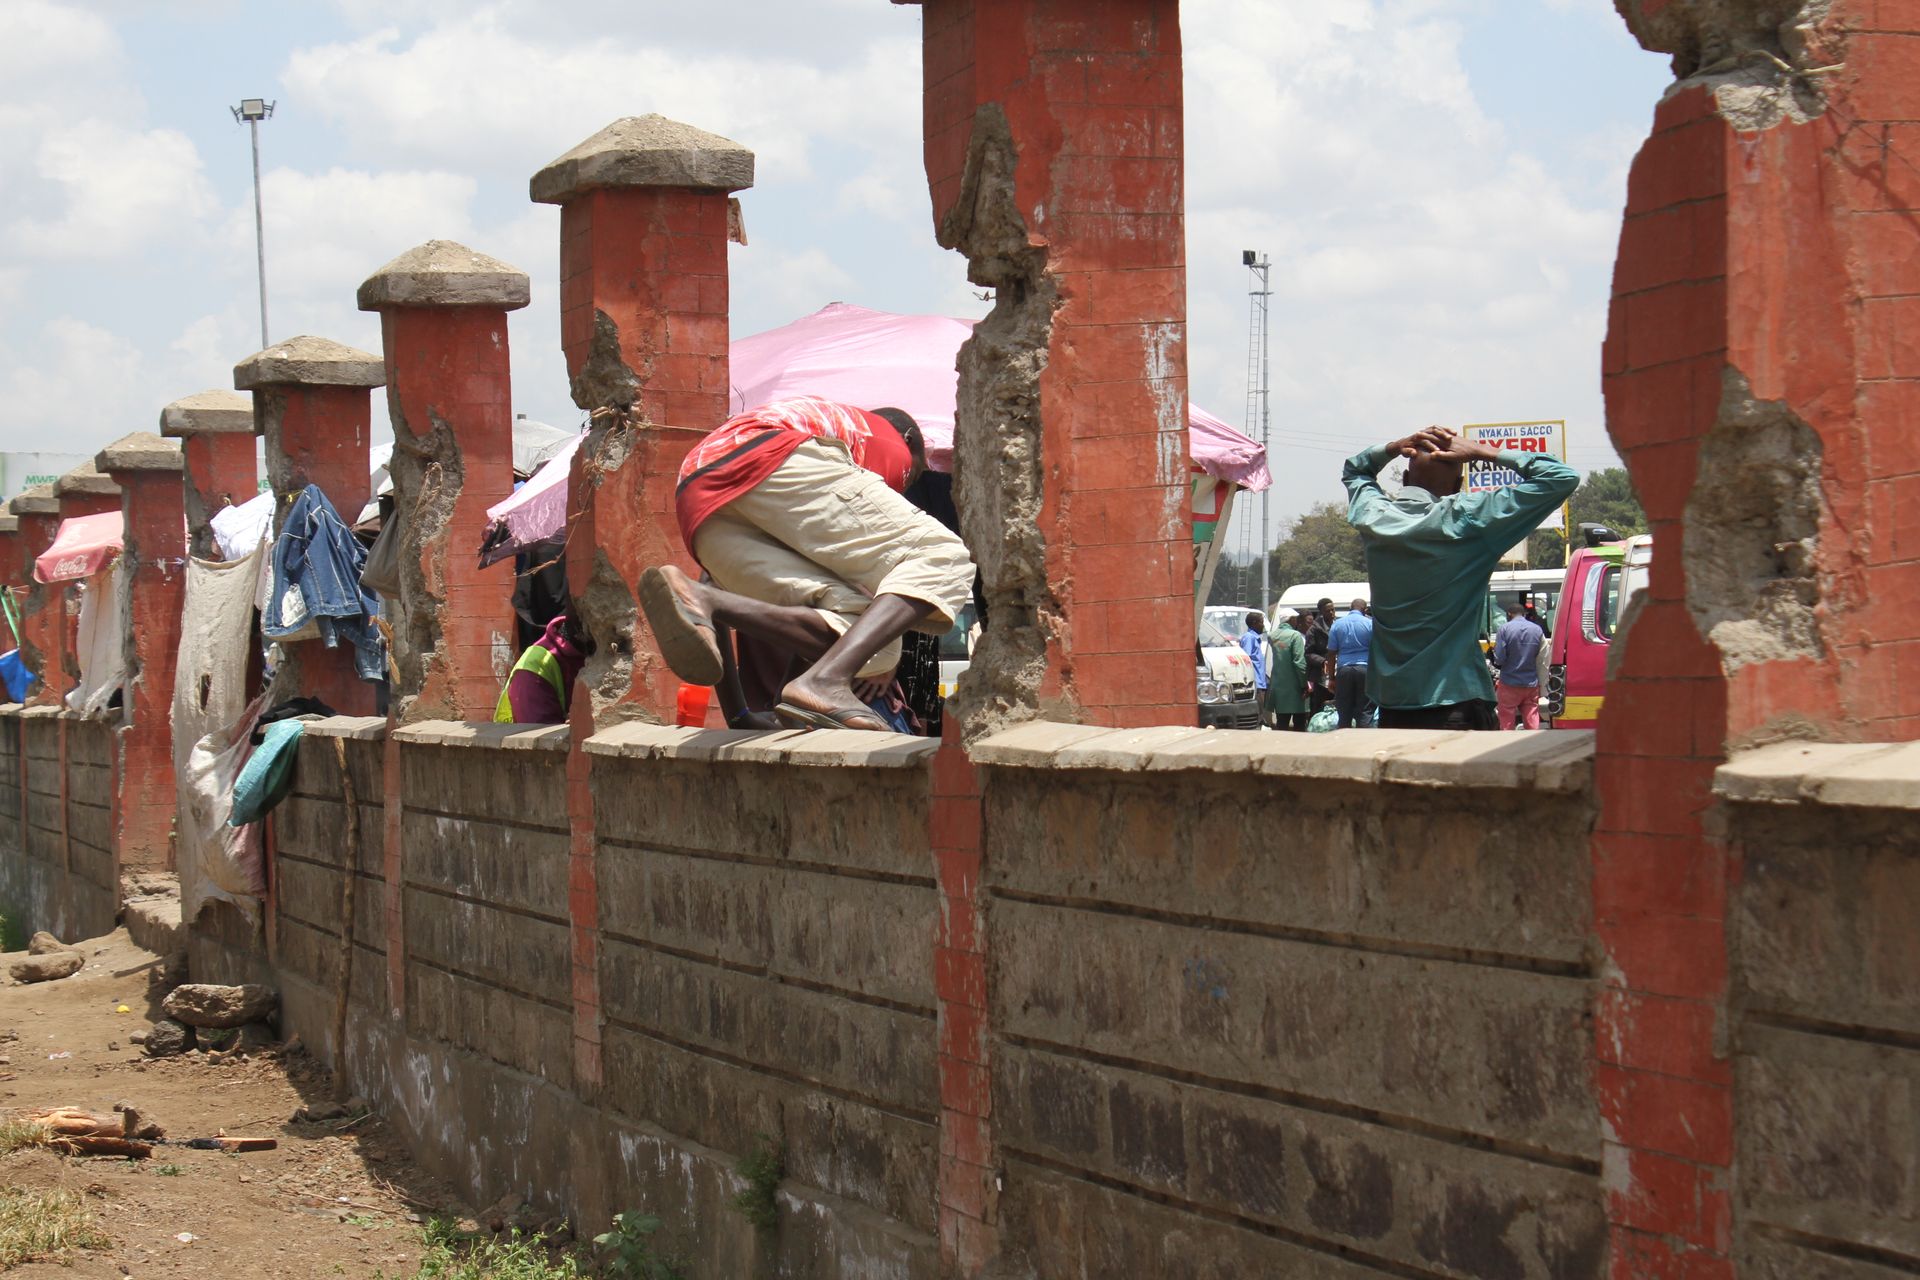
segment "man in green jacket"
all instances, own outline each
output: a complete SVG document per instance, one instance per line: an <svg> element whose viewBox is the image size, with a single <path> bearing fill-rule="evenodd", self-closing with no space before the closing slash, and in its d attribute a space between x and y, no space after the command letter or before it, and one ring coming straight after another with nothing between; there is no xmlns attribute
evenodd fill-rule
<svg viewBox="0 0 1920 1280"><path fill-rule="evenodd" d="M1439 426L1363 451L1346 461L1342 477L1350 497L1348 519L1362 536L1369 570L1374 627L1368 671L1368 694L1379 706L1381 728L1495 729L1494 688L1480 643L1491 573L1507 550L1518 544L1575 491L1580 477L1569 465L1545 455L1497 451ZM1520 484L1478 493L1461 493L1465 465L1477 461L1495 462L1519 472ZM1396 496L1386 495L1376 476L1396 456L1409 459L1403 490Z"/></svg>
<svg viewBox="0 0 1920 1280"><path fill-rule="evenodd" d="M1282 617L1266 634L1269 651L1268 667L1267 710L1276 728L1305 732L1308 720L1306 640L1300 629L1301 616L1290 619Z"/></svg>

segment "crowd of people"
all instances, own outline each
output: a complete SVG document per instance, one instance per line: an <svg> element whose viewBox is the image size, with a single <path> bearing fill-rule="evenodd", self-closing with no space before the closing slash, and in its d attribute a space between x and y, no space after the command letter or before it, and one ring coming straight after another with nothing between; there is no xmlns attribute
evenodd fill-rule
<svg viewBox="0 0 1920 1280"><path fill-rule="evenodd" d="M1265 724L1283 730L1305 730L1330 707L1333 728L1380 727L1479 729L1537 728L1546 624L1531 602L1515 602L1487 651L1480 644L1489 577L1505 551L1520 542L1569 497L1579 482L1573 468L1544 454L1505 454L1436 426L1360 453L1346 461L1342 476L1349 493L1348 519L1361 534L1369 568L1370 597L1353 599L1341 613L1331 598L1321 598L1313 610L1269 620L1250 611L1240 644L1252 661ZM1464 489L1466 468L1475 461L1498 463L1517 472L1518 484L1470 492ZM1407 462L1399 492L1388 494L1378 476L1396 458Z"/></svg>

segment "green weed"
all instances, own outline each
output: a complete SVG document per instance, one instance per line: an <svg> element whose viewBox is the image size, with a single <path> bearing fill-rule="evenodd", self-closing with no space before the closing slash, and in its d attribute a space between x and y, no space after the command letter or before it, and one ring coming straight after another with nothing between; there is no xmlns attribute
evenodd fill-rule
<svg viewBox="0 0 1920 1280"><path fill-rule="evenodd" d="M784 1146L767 1135L758 1134L752 1151L741 1159L735 1170L749 1185L733 1198L733 1207L758 1230L771 1231L778 1225L776 1192L784 1174Z"/></svg>
<svg viewBox="0 0 1920 1280"><path fill-rule="evenodd" d="M416 1271L406 1280L580 1280L587 1275L573 1251L548 1248L543 1235L514 1232L500 1238L462 1233L451 1222L435 1218L421 1232L426 1251ZM384 1272L376 1272L376 1280L388 1280Z"/></svg>
<svg viewBox="0 0 1920 1280"><path fill-rule="evenodd" d="M110 1242L95 1222L79 1194L62 1188L41 1193L0 1187L0 1272L25 1261L62 1259L75 1250L106 1247Z"/></svg>
<svg viewBox="0 0 1920 1280"><path fill-rule="evenodd" d="M653 1237L662 1224L658 1217L630 1212L615 1215L612 1230L595 1237L593 1242L601 1257L601 1275L608 1280L685 1280L684 1263L678 1259L671 1259L658 1252Z"/></svg>

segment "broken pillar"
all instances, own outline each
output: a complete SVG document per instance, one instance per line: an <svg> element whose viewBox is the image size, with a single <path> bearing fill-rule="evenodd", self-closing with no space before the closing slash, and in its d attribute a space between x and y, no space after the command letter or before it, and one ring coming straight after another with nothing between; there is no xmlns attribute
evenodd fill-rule
<svg viewBox="0 0 1920 1280"><path fill-rule="evenodd" d="M343 521L352 526L370 498L370 391L385 382L383 362L371 354L322 338L301 335L258 352L234 367L235 387L252 392L256 431L266 439L266 471L276 497L275 535L279 532L292 499L310 483L325 493ZM282 656L274 678L275 701L298 695L317 697L342 715L368 715L376 712L376 687L356 674L352 647L343 642L330 650L320 639L277 644Z"/></svg>
<svg viewBox="0 0 1920 1280"><path fill-rule="evenodd" d="M182 445L152 433L134 433L114 442L96 455L93 466L113 479L123 492L126 677L121 718L114 736L114 781L112 848L119 872L172 869L172 830L177 808L172 748L171 717L176 660L183 623L186 577L186 549Z"/></svg>
<svg viewBox="0 0 1920 1280"><path fill-rule="evenodd" d="M254 414L251 398L224 389L211 389L169 403L160 414L161 435L180 440L183 458L184 501L190 554L203 559L219 559L211 524L212 518L227 506L245 504L259 493Z"/></svg>
<svg viewBox="0 0 1920 1280"><path fill-rule="evenodd" d="M1920 10L1866 0L1620 0L1619 8L1644 47L1671 55L1677 80L1655 109L1652 131L1630 170L1602 367L1610 436L1631 474L1655 536L1649 584L1618 628L1598 735L1593 888L1605 986L1595 1025L1614 1275L1732 1276L1741 1244L1735 1201L1735 1101L1726 904L1742 858L1722 837L1712 793L1714 771L1732 750L1778 739L1903 740L1920 736L1913 670L1920 657L1920 484L1913 459L1913 423L1920 418L1920 264L1912 221L1920 203Z"/></svg>
<svg viewBox="0 0 1920 1280"><path fill-rule="evenodd" d="M71 685L58 658L58 644L65 625L65 594L62 588L39 582L34 573L35 560L51 546L59 527L59 503L50 485L33 486L11 500L8 509L19 523L19 573L9 580L17 589L21 613L21 647L23 660L38 679L28 699L30 703L56 702Z"/></svg>
<svg viewBox="0 0 1920 1280"><path fill-rule="evenodd" d="M394 483L394 519L400 522L400 621L394 632L395 707L399 720L489 720L514 659L512 563L477 568L478 553L488 522L485 510L513 492L512 411L507 312L528 305L530 284L525 272L450 241L435 239L398 256L359 286L358 305L381 314L388 405L395 441L390 470Z"/></svg>
<svg viewBox="0 0 1920 1280"><path fill-rule="evenodd" d="M727 253L730 193L753 185L753 154L734 142L657 115L619 119L533 175L532 200L561 205L562 336L575 404L592 416L592 434L574 459L567 559L569 592L597 650L581 672L599 721L638 716L671 724L679 685L638 616L634 584L645 567L670 562L696 570L679 534L674 512L674 488L680 463L695 443L729 416Z"/></svg>
<svg viewBox="0 0 1920 1280"><path fill-rule="evenodd" d="M1193 723L1195 700L1193 565L1187 416L1181 40L1177 0L1012 0L987 6L968 0L923 0L925 162L939 243L967 255L970 280L994 290L994 308L961 352L955 451L956 498L966 539L983 572L988 624L953 703L973 736L1006 721L1037 715L1114 726Z"/></svg>
<svg viewBox="0 0 1920 1280"><path fill-rule="evenodd" d="M122 490L112 478L98 471L90 459L60 476L53 484L61 521L122 509ZM65 683L57 690L62 696L78 682L80 675L77 641L80 607L78 583L54 583L49 589L59 594L63 602L60 624L56 636L57 667L63 674Z"/></svg>

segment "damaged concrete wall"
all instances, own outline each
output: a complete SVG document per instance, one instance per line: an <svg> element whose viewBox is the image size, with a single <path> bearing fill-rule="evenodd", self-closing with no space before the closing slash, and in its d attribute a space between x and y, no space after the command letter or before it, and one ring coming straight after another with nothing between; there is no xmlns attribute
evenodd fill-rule
<svg viewBox="0 0 1920 1280"><path fill-rule="evenodd" d="M954 702L970 737L1035 716L1112 725L1177 724L1193 720L1193 558L1188 497L1181 45L1177 3L1157 0L1123 6L1044 0L978 6L970 0L926 0L922 5L926 169L938 242L967 255L969 279L995 290L995 307L960 354L956 426L956 498L965 535L982 567L987 607L986 631Z"/></svg>
<svg viewBox="0 0 1920 1280"><path fill-rule="evenodd" d="M640 619L633 586L646 568L670 562L697 573L677 528L672 494L681 462L700 437L730 416L728 293L729 196L753 185L754 153L725 138L656 114L618 119L538 171L529 184L533 200L561 205L561 328L574 402L593 422L593 434L576 455L570 498L566 572L575 607L596 646L581 674L598 724L633 719L672 722L679 686Z"/></svg>
<svg viewBox="0 0 1920 1280"><path fill-rule="evenodd" d="M1740 1274L1767 1278L1910 1274L1920 1269L1920 1231L1917 1227L1913 1099L1920 1085L1920 956L1911 922L1920 910L1920 844L1911 821L1916 789L1912 748L1880 746L1781 746L1734 759L1716 786L1727 807L1728 837L1742 867L1728 903L1730 991L1727 1028L1736 1105L1735 1252Z"/></svg>
<svg viewBox="0 0 1920 1280"><path fill-rule="evenodd" d="M964 539L976 558L989 620L951 706L974 734L1062 707L1042 707L1040 690L1047 686L1048 647L1065 621L1048 572L1048 527L1042 520L1046 489L1040 374L1046 367L1058 291L1046 268L1046 249L1031 242L1014 194L1015 146L1003 110L989 102L976 116L960 194L938 229L940 245L966 254L970 281L994 290L994 307L960 350L954 455L955 496Z"/></svg>
<svg viewBox="0 0 1920 1280"><path fill-rule="evenodd" d="M85 721L52 707L20 708L0 707L0 789L11 793L5 806L17 815L0 850L0 908L17 924L29 930L47 929L63 939L94 937L113 929L120 898L112 851L110 825L112 782L110 730L102 723Z"/></svg>
<svg viewBox="0 0 1920 1280"><path fill-rule="evenodd" d="M1380 736L1331 757L1282 744L1248 762L1186 757L1175 730L1158 740L1066 739L1058 750L1004 749L1012 734L983 743L993 1120L1001 1167L999 1276L1098 1275L1600 1277L1605 1223L1588 1015L1597 987L1590 949L1586 846L1593 801L1572 733L1539 742L1573 766L1513 764L1495 791L1393 783L1397 762L1431 749L1431 735Z"/></svg>

